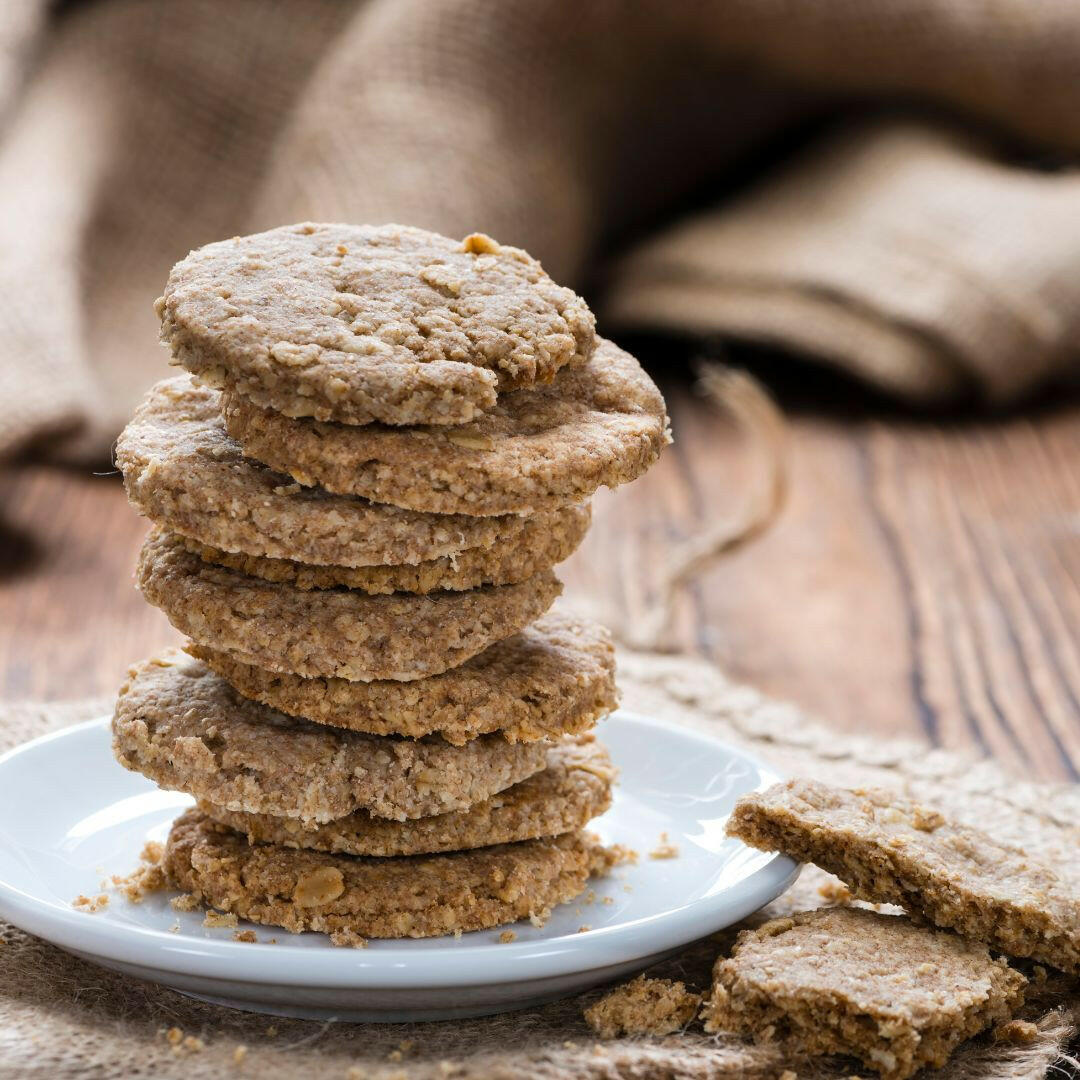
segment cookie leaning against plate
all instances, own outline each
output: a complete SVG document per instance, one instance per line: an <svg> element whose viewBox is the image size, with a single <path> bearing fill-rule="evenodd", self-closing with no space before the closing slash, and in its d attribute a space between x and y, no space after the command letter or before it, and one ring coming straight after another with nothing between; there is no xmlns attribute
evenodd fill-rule
<svg viewBox="0 0 1080 1080"><path fill-rule="evenodd" d="M595 346L595 321L584 301L571 290L557 286L529 254L477 234L459 242L418 228L393 225L300 224L215 243L193 251L173 268L157 308L162 324L161 336L178 362L209 384L229 387L257 403L290 416L307 416L353 424L461 424L495 405L497 392L547 383L562 366L585 361Z"/></svg>
<svg viewBox="0 0 1080 1080"><path fill-rule="evenodd" d="M421 740L396 739L342 731L293 719L243 697L200 662L174 649L133 667L118 697L113 719L113 749L120 763L169 789L180 790L228 810L292 817L315 826L360 811L399 821L465 809L545 768L547 744L512 744L496 736L486 736L456 748L435 737Z"/></svg>
<svg viewBox="0 0 1080 1080"><path fill-rule="evenodd" d="M585 500L601 485L612 487L635 479L651 466L670 439L664 402L659 390L633 357L603 338L587 364L562 371L548 387L502 395L496 408L464 428L395 428L378 425L358 427L285 417L234 393L222 394L226 427L248 455L306 484L418 511L453 514L496 515L545 511Z"/></svg>
<svg viewBox="0 0 1080 1080"><path fill-rule="evenodd" d="M152 530L141 551L137 573L139 586L147 601L161 608L175 626L198 643L227 651L243 662L271 670L313 677L335 676L360 682L378 679L411 680L436 675L467 660L491 644L517 632L549 608L563 587L549 570L518 584L484 587L463 592L373 595L353 590L302 590L288 584L273 583L204 562L186 549L180 538L160 530Z"/></svg>
<svg viewBox="0 0 1080 1080"><path fill-rule="evenodd" d="M270 845L249 845L243 836L214 824L198 810L189 810L174 823L165 849L164 868L170 881L210 904L255 922L283 927L294 932L313 930L365 938L429 937L488 928L542 913L581 894L590 875L605 873L615 858L591 835L579 832L556 837L446 854L407 856L391 859L351 857Z"/></svg>
<svg viewBox="0 0 1080 1080"><path fill-rule="evenodd" d="M285 713L332 726L378 734L393 734L415 737L436 734L458 746L479 735L496 731L509 741L534 741L587 730L617 707L614 649L608 631L594 622L551 611L519 633L493 645L456 668L422 680L356 682L338 678L308 678L268 671L242 662L220 650L190 643L188 651L211 667L244 695Z"/></svg>
<svg viewBox="0 0 1080 1080"><path fill-rule="evenodd" d="M473 549L416 564L353 567L343 566L317 566L286 559L277 559L227 552L178 535L185 547L204 561L223 566L272 582L286 583L303 590L345 587L373 594L400 592L424 594L441 590L463 591L486 585L517 584L566 560L576 549L586 534L592 516L588 504L545 515L535 515L522 519L529 524L516 544Z"/></svg>
<svg viewBox="0 0 1080 1080"><path fill-rule="evenodd" d="M225 432L219 391L194 385L189 374L162 381L152 388L117 441L116 456L131 503L151 520L198 542L228 552L314 564L353 567L384 564L415 565L419 576L442 570L466 550L474 562L504 549L532 552L544 536L571 536L582 528L583 510L578 506L530 517L513 515L485 518L461 515L423 514L301 486L288 478L242 456L241 447Z"/></svg>
<svg viewBox="0 0 1080 1080"><path fill-rule="evenodd" d="M548 749L546 768L531 777L465 810L403 822L387 821L361 811L310 830L294 819L224 810L202 802L198 807L211 819L245 835L251 844L264 843L349 855L386 857L462 850L549 837L577 831L610 806L612 785L616 774L606 750L591 736L570 737Z"/></svg>

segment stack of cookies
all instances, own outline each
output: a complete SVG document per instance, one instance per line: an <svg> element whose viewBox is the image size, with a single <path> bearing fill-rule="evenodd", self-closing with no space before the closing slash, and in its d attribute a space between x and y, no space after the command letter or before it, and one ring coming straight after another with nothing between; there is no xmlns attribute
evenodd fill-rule
<svg viewBox="0 0 1080 1080"><path fill-rule="evenodd" d="M116 454L132 504L154 523L139 560L138 586L191 641L134 667L115 708L113 749L122 764L199 801L174 824L164 857L167 876L199 900L256 922L329 932L340 942L475 930L544 914L579 893L612 856L583 827L609 805L614 769L591 730L616 704L612 645L605 630L585 620L548 611L562 589L551 568L574 551L588 529L590 494L634 479L652 464L669 438L663 397L632 357L595 334L593 317L580 297L554 283L528 254L476 234L459 243L415 228L305 224L209 245L175 266L159 304L163 339L188 373L155 385L119 440Z"/></svg>

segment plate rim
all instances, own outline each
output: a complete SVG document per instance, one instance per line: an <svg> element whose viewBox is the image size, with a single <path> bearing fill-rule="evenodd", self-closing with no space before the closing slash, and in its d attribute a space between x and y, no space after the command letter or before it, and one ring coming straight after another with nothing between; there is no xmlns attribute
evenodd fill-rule
<svg viewBox="0 0 1080 1080"><path fill-rule="evenodd" d="M430 989L507 984L563 977L642 959L680 947L742 919L788 889L801 869L791 858L775 853L762 853L762 863L733 888L677 908L577 935L499 944L496 951L491 941L421 954L387 945L376 950L304 949L294 953L285 941L268 950L253 950L250 944L211 938L195 941L163 930L98 920L59 902L35 897L0 877L0 917L56 946L116 964L129 964L160 973L284 986L344 989ZM772 783L783 780L782 774L752 753L709 734L619 708L601 723L616 720L693 741L745 760ZM110 725L111 716L104 715L50 732L13 747L0 756L0 772L21 755L39 750L47 744Z"/></svg>

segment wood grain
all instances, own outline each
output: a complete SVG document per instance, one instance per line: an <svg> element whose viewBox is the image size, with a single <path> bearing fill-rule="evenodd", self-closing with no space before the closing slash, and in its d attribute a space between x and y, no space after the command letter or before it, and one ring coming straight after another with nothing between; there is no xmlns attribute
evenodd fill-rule
<svg viewBox="0 0 1080 1080"><path fill-rule="evenodd" d="M1080 768L1080 404L1066 402L1024 418L922 422L868 408L851 415L793 405L790 422L791 496L781 518L765 538L717 563L678 595L671 632L672 645L716 660L734 677L786 698L845 730L926 738L941 746L997 754L1026 776L1075 781ZM127 505L117 478L26 464L0 475L0 684L4 699L56 699L113 693L129 663L178 637L161 614L142 602L132 584L132 570L145 525ZM729 425L682 379L665 383L677 439L656 468L631 488L597 496L593 531L564 569L568 602L598 613L616 628L635 625L651 607L671 548L709 523L737 513L759 463Z"/></svg>

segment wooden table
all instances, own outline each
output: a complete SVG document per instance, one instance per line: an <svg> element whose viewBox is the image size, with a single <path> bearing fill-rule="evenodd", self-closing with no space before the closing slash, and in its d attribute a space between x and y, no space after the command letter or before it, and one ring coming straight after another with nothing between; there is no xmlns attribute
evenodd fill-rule
<svg viewBox="0 0 1080 1080"><path fill-rule="evenodd" d="M842 729L926 738L939 745L998 755L1027 777L1078 780L1080 767L1080 401L1069 397L1001 418L920 419L898 413L819 371L765 360L764 373L780 393L790 428L790 497L780 519L762 539L720 561L680 594L672 631L678 646L713 659L733 676L798 704ZM117 477L28 464L0 473L0 693L5 701L112 695L130 662L179 637L159 612L142 602L132 585L132 569L145 526L127 505ZM562 573L570 600L600 610L614 627L633 625L654 594L672 546L738 509L749 485L754 456L728 425L679 373L664 379L676 440L655 469L632 487L597 497L593 531Z"/></svg>

